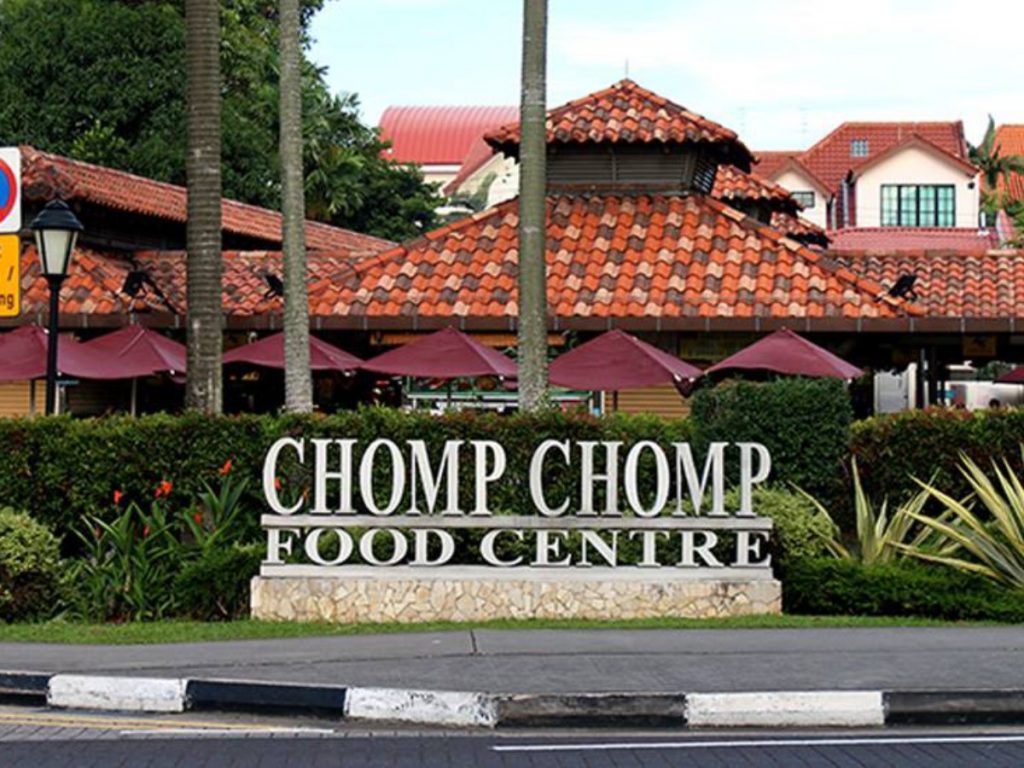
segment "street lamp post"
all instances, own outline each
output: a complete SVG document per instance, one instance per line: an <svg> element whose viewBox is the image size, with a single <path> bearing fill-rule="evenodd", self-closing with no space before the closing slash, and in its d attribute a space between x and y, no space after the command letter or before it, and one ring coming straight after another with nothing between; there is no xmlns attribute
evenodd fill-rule
<svg viewBox="0 0 1024 768"><path fill-rule="evenodd" d="M47 204L31 223L40 260L42 274L46 279L49 290L49 327L47 353L46 388L46 415L53 415L56 411L56 397L59 318L59 299L61 286L65 278L78 235L85 228L63 200L53 200Z"/></svg>

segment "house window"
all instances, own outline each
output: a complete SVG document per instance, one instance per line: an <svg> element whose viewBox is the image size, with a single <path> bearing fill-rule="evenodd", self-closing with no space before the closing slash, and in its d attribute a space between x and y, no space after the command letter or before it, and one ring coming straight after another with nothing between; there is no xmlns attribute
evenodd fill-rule
<svg viewBox="0 0 1024 768"><path fill-rule="evenodd" d="M853 139L850 143L850 156L857 158L867 157L869 154L869 139Z"/></svg>
<svg viewBox="0 0 1024 768"><path fill-rule="evenodd" d="M792 193L792 198L806 209L811 209L815 207L815 191L796 191Z"/></svg>
<svg viewBox="0 0 1024 768"><path fill-rule="evenodd" d="M953 185L881 185L881 225L885 227L899 226L904 227L955 227L955 189Z"/></svg>

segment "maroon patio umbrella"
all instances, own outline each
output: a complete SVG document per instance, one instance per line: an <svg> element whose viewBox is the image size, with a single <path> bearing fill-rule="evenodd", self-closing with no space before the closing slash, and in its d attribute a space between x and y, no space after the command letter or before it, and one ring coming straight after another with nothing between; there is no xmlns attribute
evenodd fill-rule
<svg viewBox="0 0 1024 768"><path fill-rule="evenodd" d="M278 333L232 350L224 355L224 363L245 363L265 367L283 369L285 365L284 356L284 333ZM316 371L326 370L345 371L353 371L362 366L362 360L337 347L329 344L311 335L309 339L310 349L310 369Z"/></svg>
<svg viewBox="0 0 1024 768"><path fill-rule="evenodd" d="M996 379L996 383L1003 383L1024 384L1024 366L1020 366L1000 376Z"/></svg>
<svg viewBox="0 0 1024 768"><path fill-rule="evenodd" d="M47 348L47 332L37 326L24 326L0 336L0 381L15 381L42 378L46 376ZM83 352L83 345L68 339L61 339L58 348L58 369L61 373L78 377L87 377L96 372L97 368L88 352Z"/></svg>
<svg viewBox="0 0 1024 768"><path fill-rule="evenodd" d="M708 374L724 371L749 370L769 371L789 375L851 379L860 377L864 372L828 351L810 342L790 330L783 328L752 344L708 369Z"/></svg>
<svg viewBox="0 0 1024 768"><path fill-rule="evenodd" d="M165 372L172 373L185 372L187 355L185 346L166 337L161 334L139 326L128 326L79 345L82 352L89 354L91 371L86 373L68 372L83 378L106 379L132 379Z"/></svg>
<svg viewBox="0 0 1024 768"><path fill-rule="evenodd" d="M446 379L485 376L515 377L517 370L516 363L501 353L474 340L470 337L452 328L445 328L401 347L384 353L363 364L362 369L379 373L427 378Z"/></svg>
<svg viewBox="0 0 1024 768"><path fill-rule="evenodd" d="M583 390L614 391L676 383L699 377L703 373L700 369L635 337L620 330L613 330L599 336L560 356L550 365L549 373L550 383L569 388Z"/></svg>

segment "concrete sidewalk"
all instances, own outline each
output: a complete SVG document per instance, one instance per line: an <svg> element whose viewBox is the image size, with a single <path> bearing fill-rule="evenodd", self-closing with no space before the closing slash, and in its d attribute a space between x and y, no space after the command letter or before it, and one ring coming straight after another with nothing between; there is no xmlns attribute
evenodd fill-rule
<svg viewBox="0 0 1024 768"><path fill-rule="evenodd" d="M0 670L105 675L276 681L330 685L500 693L705 692L865 690L955 690L1024 689L1024 627L963 628L889 628L790 630L587 630L502 631L486 630L139 646L88 646L0 643Z"/></svg>

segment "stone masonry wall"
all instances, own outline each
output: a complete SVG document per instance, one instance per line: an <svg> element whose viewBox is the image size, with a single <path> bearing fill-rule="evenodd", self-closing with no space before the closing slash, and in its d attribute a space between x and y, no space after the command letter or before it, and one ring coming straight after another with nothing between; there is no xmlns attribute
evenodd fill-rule
<svg viewBox="0 0 1024 768"><path fill-rule="evenodd" d="M772 578L738 580L712 579L571 579L458 578L360 577L256 576L252 582L251 610L253 618L267 620L296 620L347 623L367 622L484 621L498 619L620 619L666 617L702 618L781 613L781 584Z"/></svg>

